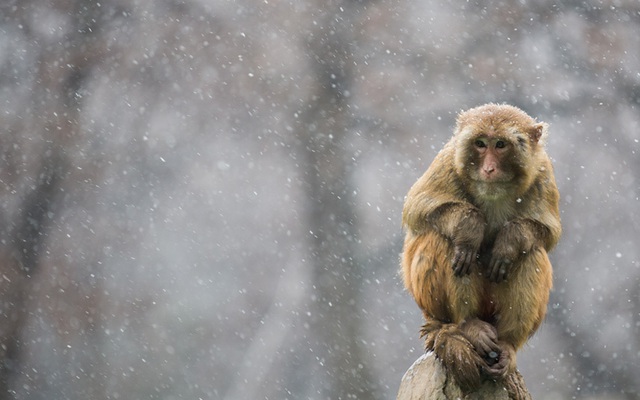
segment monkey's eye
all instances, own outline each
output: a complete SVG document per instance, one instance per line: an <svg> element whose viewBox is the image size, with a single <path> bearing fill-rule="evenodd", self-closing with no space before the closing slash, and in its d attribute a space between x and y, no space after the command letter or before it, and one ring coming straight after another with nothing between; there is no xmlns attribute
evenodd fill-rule
<svg viewBox="0 0 640 400"><path fill-rule="evenodd" d="M498 140L496 143L496 148L505 148L506 146L506 142L502 140Z"/></svg>
<svg viewBox="0 0 640 400"><path fill-rule="evenodd" d="M485 142L479 139L477 139L474 143L474 145L478 148L482 148L486 147L486 146Z"/></svg>

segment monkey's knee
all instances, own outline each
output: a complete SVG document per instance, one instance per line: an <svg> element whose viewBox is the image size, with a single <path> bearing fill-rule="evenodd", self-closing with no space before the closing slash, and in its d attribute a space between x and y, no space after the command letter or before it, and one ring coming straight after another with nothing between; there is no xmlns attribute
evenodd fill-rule
<svg viewBox="0 0 640 400"><path fill-rule="evenodd" d="M529 337L534 334L545 318L551 285L551 272L546 253L543 249L541 252L535 252L527 256L523 264L519 266L518 274L510 281L499 284L493 295L496 308L496 323L499 339L512 345L516 350L522 347Z"/></svg>
<svg viewBox="0 0 640 400"><path fill-rule="evenodd" d="M542 320L537 313L530 309L522 309L518 310L512 309L507 309L500 312L496 320L496 326L499 341L509 344L516 350L520 349L535 332L540 325Z"/></svg>

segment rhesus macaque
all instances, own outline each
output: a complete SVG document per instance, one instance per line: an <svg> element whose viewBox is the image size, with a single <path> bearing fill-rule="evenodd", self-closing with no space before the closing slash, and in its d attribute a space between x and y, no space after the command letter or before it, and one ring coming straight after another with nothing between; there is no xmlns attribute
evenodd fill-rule
<svg viewBox="0 0 640 400"><path fill-rule="evenodd" d="M403 223L406 233L402 259L402 272L405 285L423 312L426 321L421 332L426 341L426 348L435 352L462 389L468 391L476 388L486 379L502 378L515 371L517 351L539 327L544 318L552 282L552 268L547 254L556 244L560 236L559 196L550 160L544 149L548 125L537 122L520 109L507 105L487 104L461 113L458 117L454 135L436 157L426 172L410 189L403 209Z"/></svg>

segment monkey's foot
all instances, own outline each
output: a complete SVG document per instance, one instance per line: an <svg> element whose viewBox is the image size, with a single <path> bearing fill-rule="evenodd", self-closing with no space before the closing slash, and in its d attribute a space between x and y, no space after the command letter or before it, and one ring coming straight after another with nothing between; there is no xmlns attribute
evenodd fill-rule
<svg viewBox="0 0 640 400"><path fill-rule="evenodd" d="M498 343L498 337L496 328L491 324L479 319L475 318L462 322L460 325L460 329L465 336L470 342L481 357L490 365L497 363L500 354L502 350Z"/></svg>
<svg viewBox="0 0 640 400"><path fill-rule="evenodd" d="M496 357L492 362L488 362L485 364L484 371L487 375L493 378L503 378L510 374L516 370L516 354L515 349L511 345L504 342L499 342L500 350Z"/></svg>

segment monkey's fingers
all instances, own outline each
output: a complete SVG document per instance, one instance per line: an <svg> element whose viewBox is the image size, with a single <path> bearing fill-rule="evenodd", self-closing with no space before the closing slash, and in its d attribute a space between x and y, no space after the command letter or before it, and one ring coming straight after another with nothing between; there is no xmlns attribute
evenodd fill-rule
<svg viewBox="0 0 640 400"><path fill-rule="evenodd" d="M457 276L461 276L466 274L467 267L468 261L468 253L464 251L460 251L455 254L454 258L453 263L454 274Z"/></svg>
<svg viewBox="0 0 640 400"><path fill-rule="evenodd" d="M485 359L489 358L496 359L502 352L500 347L494 339L488 338L484 338L484 340L477 341L475 344L476 350L479 355Z"/></svg>
<svg viewBox="0 0 640 400"><path fill-rule="evenodd" d="M485 373L496 378L502 378L516 370L516 357L515 348L511 345L505 342L500 342L501 350L497 359L493 360L493 364L487 363L483 370Z"/></svg>
<svg viewBox="0 0 640 400"><path fill-rule="evenodd" d="M469 249L460 246L456 246L454 253L454 256L452 264L454 270L454 274L457 276L468 275L471 271L471 267L472 263L475 258L475 252Z"/></svg>
<svg viewBox="0 0 640 400"><path fill-rule="evenodd" d="M490 281L495 282L497 275L496 270L497 272L497 260L493 259L489 262L488 268L486 270L485 275Z"/></svg>
<svg viewBox="0 0 640 400"><path fill-rule="evenodd" d="M474 258L474 252L472 251L467 251L465 255L464 261L461 273L461 275L467 275L471 272L471 268L472 262Z"/></svg>
<svg viewBox="0 0 640 400"><path fill-rule="evenodd" d="M507 375L509 371L510 360L507 352L498 353L497 362L495 362L491 365L487 362L483 368L484 372L490 376L495 378L499 378L503 377Z"/></svg>
<svg viewBox="0 0 640 400"><path fill-rule="evenodd" d="M456 247L454 252L454 256L452 262L452 266L454 273L454 275L459 276L461 275L463 267L465 255L464 251L458 247Z"/></svg>
<svg viewBox="0 0 640 400"><path fill-rule="evenodd" d="M510 261L498 258L491 259L489 270L488 268L488 277L490 281L494 282L499 283L505 280L507 276L508 269Z"/></svg>

